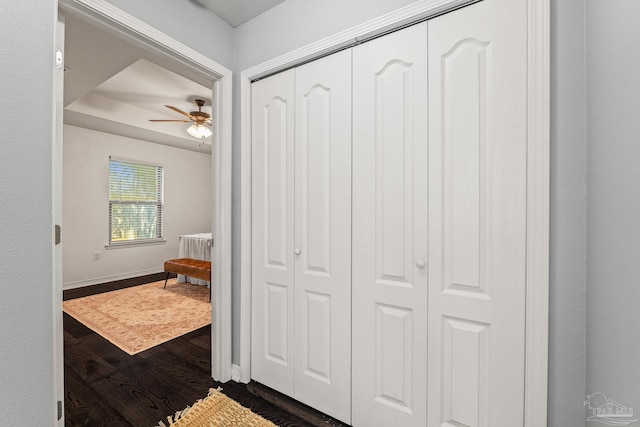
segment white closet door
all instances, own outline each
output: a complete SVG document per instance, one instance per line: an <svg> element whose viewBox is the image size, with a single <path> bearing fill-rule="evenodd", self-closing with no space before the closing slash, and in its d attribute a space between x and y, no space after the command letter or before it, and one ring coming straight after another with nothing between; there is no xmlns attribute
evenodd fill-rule
<svg viewBox="0 0 640 427"><path fill-rule="evenodd" d="M295 175L295 357L296 363L295 398L342 421L350 422L351 364L351 117L351 51L347 50L299 67L295 71L296 110Z"/></svg>
<svg viewBox="0 0 640 427"><path fill-rule="evenodd" d="M423 23L360 45L353 49L353 278L353 426L425 426L427 398L427 274L426 270L427 244L427 128L427 25Z"/></svg>
<svg viewBox="0 0 640 427"><path fill-rule="evenodd" d="M527 180L526 141L526 88L527 34L526 0L485 0L429 21L429 278L429 426L458 427L514 427L523 425L524 399L526 185Z"/></svg>
<svg viewBox="0 0 640 427"><path fill-rule="evenodd" d="M294 388L294 219L293 215L294 203L294 71L290 70L252 84L252 378L279 391L292 396Z"/></svg>

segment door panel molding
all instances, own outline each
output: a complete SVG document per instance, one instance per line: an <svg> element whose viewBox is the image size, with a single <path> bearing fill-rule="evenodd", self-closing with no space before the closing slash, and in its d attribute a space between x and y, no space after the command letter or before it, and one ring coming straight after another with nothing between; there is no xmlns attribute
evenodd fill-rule
<svg viewBox="0 0 640 427"><path fill-rule="evenodd" d="M427 55L428 23L424 22L353 48L353 214L352 319L353 425L380 426L395 425L423 427L427 418L427 269L427 166L428 116Z"/></svg>
<svg viewBox="0 0 640 427"><path fill-rule="evenodd" d="M487 0L429 21L429 192L429 405L429 426L442 424L483 426L524 425L526 276L527 153L526 73L527 63L526 2L510 0Z"/></svg>
<svg viewBox="0 0 640 427"><path fill-rule="evenodd" d="M252 194L253 214L251 226L255 233L252 240L253 284L252 296L253 330L257 332L252 337L253 352L251 362L254 368L254 378L289 396L294 392L294 307L295 295L294 280L295 276L294 245L294 150L295 101L294 70L290 70L256 83L252 89L252 133L252 151L255 161L251 166L254 180Z"/></svg>
<svg viewBox="0 0 640 427"><path fill-rule="evenodd" d="M295 369L295 399L350 424L351 408L351 240L352 217L351 212L352 127L351 114L352 97L351 48L295 68L295 204L295 247L301 251L295 258L295 361L302 364Z"/></svg>

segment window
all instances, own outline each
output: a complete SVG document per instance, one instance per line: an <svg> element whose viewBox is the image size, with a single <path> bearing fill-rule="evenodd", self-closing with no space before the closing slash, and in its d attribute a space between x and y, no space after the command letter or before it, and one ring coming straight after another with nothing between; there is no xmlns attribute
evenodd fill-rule
<svg viewBox="0 0 640 427"><path fill-rule="evenodd" d="M109 165L109 245L115 245L129 243L142 243L162 240L163 183L163 168L160 166L117 160L110 158Z"/></svg>

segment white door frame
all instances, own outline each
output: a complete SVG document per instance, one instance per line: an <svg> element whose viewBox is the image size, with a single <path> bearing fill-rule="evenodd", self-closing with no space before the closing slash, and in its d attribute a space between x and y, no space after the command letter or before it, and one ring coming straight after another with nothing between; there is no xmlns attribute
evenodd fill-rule
<svg viewBox="0 0 640 427"><path fill-rule="evenodd" d="M57 421L53 424L60 427L65 425L63 400L64 392L64 369L63 314L61 308L63 303L62 280L62 246L54 242L52 299L54 320L53 325L54 355L52 359L53 363L55 408L53 413L57 413ZM62 142L63 134L63 124L64 72L63 64L56 64L54 75L54 128L55 134L54 138L52 170L53 206L53 218L54 230L63 225L62 220L63 146ZM64 52L65 36L65 17L59 14L56 19L55 44L56 51Z"/></svg>
<svg viewBox="0 0 640 427"><path fill-rule="evenodd" d="M212 376L216 381L225 382L231 379L231 354L232 350L231 323L231 212L232 124L232 72L209 58L126 13L103 0L58 0L60 10L81 16L97 27L117 32L136 44L145 46L214 82L212 89L213 119L212 175L213 185L212 228L215 243L212 252L212 262L215 267L212 272L212 340L211 344ZM58 293L62 296L62 285L54 283L54 294ZM63 331L57 330L57 339L62 341ZM63 310L61 305L54 310L54 316ZM63 365L58 363L58 372L62 375ZM62 140L55 143L62 144Z"/></svg>
<svg viewBox="0 0 640 427"><path fill-rule="evenodd" d="M528 14L528 86L527 133L528 137L527 230L526 346L525 393L525 427L546 426L547 414L548 331L549 245L549 210L550 78L550 11L549 0L521 0L527 2ZM425 19L473 3L478 0L422 0L383 16L303 47L243 71L240 76L241 122L241 308L239 380L247 383L251 377L251 121L251 82L266 76L320 57Z"/></svg>

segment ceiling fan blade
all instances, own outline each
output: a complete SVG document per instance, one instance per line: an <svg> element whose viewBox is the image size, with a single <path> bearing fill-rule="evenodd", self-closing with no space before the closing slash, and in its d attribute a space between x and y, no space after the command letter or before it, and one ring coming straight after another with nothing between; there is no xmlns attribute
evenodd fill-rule
<svg viewBox="0 0 640 427"><path fill-rule="evenodd" d="M156 119L149 119L150 122L187 122L187 123L192 121L190 120L174 120Z"/></svg>
<svg viewBox="0 0 640 427"><path fill-rule="evenodd" d="M192 116L191 115L180 109L176 107L168 105L166 105L164 106L183 115L190 118L191 120Z"/></svg>

